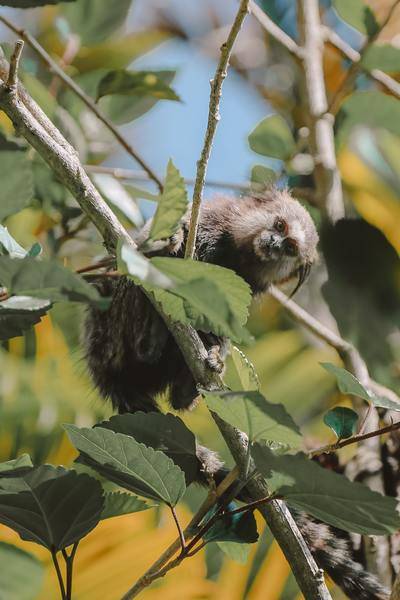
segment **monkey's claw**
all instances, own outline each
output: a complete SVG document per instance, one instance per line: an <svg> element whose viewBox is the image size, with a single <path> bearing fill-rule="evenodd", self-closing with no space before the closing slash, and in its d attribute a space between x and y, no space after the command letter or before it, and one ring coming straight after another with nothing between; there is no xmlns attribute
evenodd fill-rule
<svg viewBox="0 0 400 600"><path fill-rule="evenodd" d="M208 351L207 362L208 366L219 374L221 374L224 370L224 362L220 354L220 346L212 346Z"/></svg>

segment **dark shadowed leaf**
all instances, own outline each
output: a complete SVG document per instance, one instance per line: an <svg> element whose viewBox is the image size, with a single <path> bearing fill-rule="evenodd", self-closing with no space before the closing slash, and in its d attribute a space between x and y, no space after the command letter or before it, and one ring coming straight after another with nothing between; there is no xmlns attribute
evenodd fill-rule
<svg viewBox="0 0 400 600"><path fill-rule="evenodd" d="M180 222L188 207L188 203L186 187L178 169L173 164L169 159L163 192L160 197L155 214L152 221L149 238L154 241L171 237L178 229Z"/></svg>
<svg viewBox="0 0 400 600"><path fill-rule="evenodd" d="M0 221L13 214L18 212L30 204L33 197L33 179L31 163L25 152L17 151L2 151L0 154L0 179L1 183L0 190Z"/></svg>
<svg viewBox="0 0 400 600"><path fill-rule="evenodd" d="M84 537L96 526L100 518L104 503L102 489L99 482L85 474L78 474L74 471L48 465L42 465L17 478L0 478L0 522L17 531L22 539L35 542L49 549L61 550Z"/></svg>
<svg viewBox="0 0 400 600"><path fill-rule="evenodd" d="M107 305L107 300L101 298L96 289L85 281L82 277L65 268L55 261L39 261L31 257L27 257L21 260L0 255L0 282L7 288L10 293L46 299L52 301L70 301L94 303L102 307Z"/></svg>
<svg viewBox="0 0 400 600"><path fill-rule="evenodd" d="M42 584L44 573L44 568L42 564L36 557L22 549L5 542L0 542L0 564L3 566L0 569L0 598L7 600L33 600L40 591Z"/></svg>
<svg viewBox="0 0 400 600"><path fill-rule="evenodd" d="M105 2L94 0L80 0L74 4L63 7L63 13L67 19L73 33L79 35L83 45L87 45L102 41L112 34L123 25L131 5L131 0L119 0L111 6L109 2Z"/></svg>
<svg viewBox="0 0 400 600"><path fill-rule="evenodd" d="M138 97L143 97L147 96L159 99L179 100L179 98L172 88L165 83L162 77L160 77L157 71L130 71L121 69L108 72L99 83L97 93L97 100L104 96L117 94Z"/></svg>
<svg viewBox="0 0 400 600"><path fill-rule="evenodd" d="M258 470L266 477L269 489L282 495L289 505L304 511L323 521L346 531L369 535L386 535L399 529L400 525L400 517L396 509L397 499L392 497L384 496L359 483L350 481L344 476L323 468L302 454L277 456L268 447L255 444L252 453Z"/></svg>
<svg viewBox="0 0 400 600"><path fill-rule="evenodd" d="M372 9L362 0L333 0L333 5L340 17L353 27L368 36L372 35L378 31L379 27Z"/></svg>
<svg viewBox="0 0 400 600"><path fill-rule="evenodd" d="M117 492L113 492L109 493L106 493L104 497L104 508L101 515L101 520L127 514L138 512L152 508L152 505L150 505L133 495L127 493Z"/></svg>
<svg viewBox="0 0 400 600"><path fill-rule="evenodd" d="M174 507L185 491L185 481L183 471L177 466L165 454L137 442L132 437L99 427L93 429L79 428L73 425L64 426L71 441L82 454L81 460L115 483L133 492L157 501L162 501Z"/></svg>
<svg viewBox="0 0 400 600"><path fill-rule="evenodd" d="M257 374L253 365L241 350L240 350L235 346L231 346L229 354L225 361L225 370L223 376L224 384L232 391L259 391L259 382Z"/></svg>
<svg viewBox="0 0 400 600"><path fill-rule="evenodd" d="M0 0L0 5L4 6L8 6L16 8L31 8L57 4L61 2L74 2L77 0Z"/></svg>
<svg viewBox="0 0 400 600"><path fill-rule="evenodd" d="M41 255L42 253L42 247L39 242L35 242L28 251L27 254L29 256L35 258Z"/></svg>
<svg viewBox="0 0 400 600"><path fill-rule="evenodd" d="M243 543L239 543L227 541L221 541L216 543L221 550L229 559L234 561L240 564L245 564L248 560L251 547L250 544Z"/></svg>
<svg viewBox="0 0 400 600"><path fill-rule="evenodd" d="M23 332L29 329L34 325L40 322L41 319L51 307L53 305L48 300L24 296L13 296L6 300L0 303L0 340L6 340L23 334Z"/></svg>
<svg viewBox="0 0 400 600"><path fill-rule="evenodd" d="M357 431L358 415L353 409L345 407L335 407L326 413L323 418L324 423L331 428L339 439L348 438L352 436Z"/></svg>
<svg viewBox="0 0 400 600"><path fill-rule="evenodd" d="M302 439L298 427L282 405L268 402L263 395L256 391L243 392L216 392L204 394L208 408L225 421L247 434L252 442L256 440L272 441L296 447L300 446Z"/></svg>
<svg viewBox="0 0 400 600"><path fill-rule="evenodd" d="M109 421L101 422L98 426L133 437L136 441L152 448L163 452L184 471L187 485L193 481L198 474L199 464L196 454L196 441L194 435L178 416L170 414L135 412L137 413L112 416Z"/></svg>
<svg viewBox="0 0 400 600"><path fill-rule="evenodd" d="M203 539L208 542L215 541L224 541L235 542L240 544L245 543L255 543L258 539L257 524L252 511L240 513L233 515L227 515L217 520L209 530L205 534ZM230 503L227 509L232 510L238 507L234 503ZM215 511L213 510L206 515L206 520L212 516Z"/></svg>
<svg viewBox="0 0 400 600"><path fill-rule="evenodd" d="M361 65L366 69L370 71L374 69L379 69L388 72L393 72L395 73L400 71L400 48L388 44L373 44L362 54Z"/></svg>
<svg viewBox="0 0 400 600"><path fill-rule="evenodd" d="M251 149L259 154L284 160L289 159L294 153L296 149L295 142L291 131L285 120L279 115L271 115L261 121L249 135L249 144Z"/></svg>

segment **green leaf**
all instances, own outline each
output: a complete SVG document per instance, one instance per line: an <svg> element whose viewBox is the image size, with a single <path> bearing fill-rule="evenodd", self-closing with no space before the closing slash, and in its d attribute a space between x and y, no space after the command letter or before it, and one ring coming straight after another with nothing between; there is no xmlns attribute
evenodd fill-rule
<svg viewBox="0 0 400 600"><path fill-rule="evenodd" d="M301 436L297 426L281 404L273 404L267 401L261 393L254 391L243 392L222 392L204 393L208 408L226 422L247 434L251 442L262 440L298 447L301 443Z"/></svg>
<svg viewBox="0 0 400 600"><path fill-rule="evenodd" d="M0 0L0 5L12 7L17 8L31 8L57 4L61 2L74 2L77 0Z"/></svg>
<svg viewBox="0 0 400 600"><path fill-rule="evenodd" d="M133 495L127 493L115 492L106 493L104 497L104 508L101 515L102 520L118 516L143 511L153 507L147 503Z"/></svg>
<svg viewBox="0 0 400 600"><path fill-rule="evenodd" d="M139 228L143 226L143 217L136 203L132 198L125 187L114 177L109 174L98 173L100 174L93 174L92 177L103 196L113 210L117 209L116 213L121 212L122 216L128 219L130 223Z"/></svg>
<svg viewBox="0 0 400 600"><path fill-rule="evenodd" d="M2 151L0 154L0 179L1 183L0 190L0 221L11 215L20 211L30 204L33 197L33 179L31 162L27 157L26 152L14 151Z"/></svg>
<svg viewBox="0 0 400 600"><path fill-rule="evenodd" d="M23 540L36 542L50 550L60 550L80 540L96 526L99 521L104 504L101 486L99 482L85 474L78 475L75 471L49 465L42 465L17 478L0 478L0 522L17 531Z"/></svg>
<svg viewBox="0 0 400 600"><path fill-rule="evenodd" d="M156 299L162 306L164 311L175 320L191 325L196 329L229 337L236 342L249 341L249 335L243 327L247 319L249 306L251 298L250 288L246 282L232 271L223 267L189 259L157 257L151 259L151 264L176 283L171 290L159 290L145 285L144 287L153 293Z"/></svg>
<svg viewBox="0 0 400 600"><path fill-rule="evenodd" d="M4 301L0 302L0 340L4 340L19 336L25 331L41 321L41 317L45 315L52 305L48 300L40 299L27 296L13 296Z"/></svg>
<svg viewBox="0 0 400 600"><path fill-rule="evenodd" d="M142 96L136 97L125 95L121 95L117 94L100 99L99 103L102 110L115 124L124 124L130 122L146 113L155 106L159 99L153 96ZM175 71L158 71L158 76L160 80L164 81L165 85L169 85L173 80L175 75Z"/></svg>
<svg viewBox="0 0 400 600"><path fill-rule="evenodd" d="M130 9L131 4L131 0L118 0L118 2L114 3L111 11L109 2L103 2L95 0L80 0L74 4L63 7L63 12L69 23L72 33L78 34L83 45L89 45L102 40L106 39L122 26Z"/></svg>
<svg viewBox="0 0 400 600"><path fill-rule="evenodd" d="M0 478L6 476L13 476L33 467L33 465L29 454L25 453L15 459L0 463Z"/></svg>
<svg viewBox="0 0 400 600"><path fill-rule="evenodd" d="M314 461L307 458L302 454L277 456L269 448L256 444L252 450L252 454L258 470L266 477L268 486L271 491L281 494L288 504L340 529L351 532L369 535L386 535L398 530L400 526L400 518L396 508L397 504L397 498L384 496L357 482L352 482L342 475L321 467Z"/></svg>
<svg viewBox="0 0 400 600"><path fill-rule="evenodd" d="M9 293L46 299L52 301L66 301L85 302L97 304L101 307L107 306L107 300L101 297L96 289L85 281L82 277L65 268L55 261L39 261L31 257L27 257L23 259L13 259L7 256L0 256L0 282L8 289Z"/></svg>
<svg viewBox="0 0 400 600"><path fill-rule="evenodd" d="M12 258L24 258L27 254L26 250L21 246L15 240L8 231L7 227L0 226L0 254L9 256Z"/></svg>
<svg viewBox="0 0 400 600"><path fill-rule="evenodd" d="M266 167L262 165L256 165L252 167L251 174L251 182L262 186L266 186L270 184L276 182L277 176L274 170Z"/></svg>
<svg viewBox="0 0 400 600"><path fill-rule="evenodd" d="M181 176L179 171L169 159L163 192L160 197L156 212L152 220L149 238L154 241L169 238L176 232L180 224L182 218L186 212L188 205L187 192L184 180Z"/></svg>
<svg viewBox="0 0 400 600"><path fill-rule="evenodd" d="M196 440L194 435L179 417L171 414L137 412L133 414L114 415L107 421L102 422L97 426L130 436L138 442L157 450L164 452L170 459L184 471L187 485L197 478L199 469L199 463L196 453Z"/></svg>
<svg viewBox="0 0 400 600"><path fill-rule="evenodd" d="M97 93L97 101L104 96L116 94L137 97L152 97L156 99L180 100L179 97L169 85L167 85L157 71L129 71L125 69L110 70L99 82Z"/></svg>
<svg viewBox="0 0 400 600"><path fill-rule="evenodd" d="M115 483L133 492L157 501L163 501L171 506L175 506L185 491L185 484L184 473L164 454L137 442L129 436L98 427L93 429L79 428L73 425L64 425L70 440L82 454L82 461Z"/></svg>
<svg viewBox="0 0 400 600"><path fill-rule="evenodd" d="M377 22L373 10L362 0L333 0L333 6L341 18L353 27L357 29L369 37L376 33L379 29L379 26Z"/></svg>
<svg viewBox="0 0 400 600"><path fill-rule="evenodd" d="M400 136L400 102L398 99L378 91L360 91L352 94L343 102L337 117L335 126L337 132L336 141L338 148L347 140L354 127L358 125L369 126L373 128L380 128L389 130L392 133Z"/></svg>
<svg viewBox="0 0 400 600"><path fill-rule="evenodd" d="M390 44L373 44L364 52L363 52L360 63L362 67L370 71L378 69L388 72L393 72L395 73L400 71L400 49Z"/></svg>
<svg viewBox="0 0 400 600"><path fill-rule="evenodd" d="M233 542L225 541L221 541L216 543L220 549L229 559L234 561L240 564L246 564L248 560L251 547L251 544Z"/></svg>
<svg viewBox="0 0 400 600"><path fill-rule="evenodd" d="M346 407L336 407L330 410L324 415L323 420L326 425L331 428L339 439L348 438L352 436L356 432L358 419L358 414L353 410Z"/></svg>
<svg viewBox="0 0 400 600"><path fill-rule="evenodd" d="M226 386L232 391L259 391L259 382L257 374L253 365L241 350L240 350L235 346L231 346L230 352L225 361L225 371L223 375L223 380Z"/></svg>
<svg viewBox="0 0 400 600"><path fill-rule="evenodd" d="M123 274L130 276L138 284L145 286L155 286L158 288L171 288L173 284L172 280L155 267L149 259L129 245L123 242L117 244L118 270Z"/></svg>
<svg viewBox="0 0 400 600"><path fill-rule="evenodd" d="M240 544L255 543L258 539L257 525L254 515L251 511L231 515L227 515L217 520L205 534L203 538L205 542L220 541L234 542ZM205 522L215 513L215 509L206 514ZM237 507L234 503L230 503L227 508L231 510Z"/></svg>
<svg viewBox="0 0 400 600"><path fill-rule="evenodd" d="M42 564L36 557L22 549L2 541L0 541L0 564L4 566L0 570L0 598L7 600L33 600L40 591L42 584L44 573L44 568Z"/></svg>
<svg viewBox="0 0 400 600"><path fill-rule="evenodd" d="M296 152L296 145L291 131L285 120L279 115L275 114L263 119L249 135L249 144L251 149L259 154L284 160L288 160Z"/></svg>

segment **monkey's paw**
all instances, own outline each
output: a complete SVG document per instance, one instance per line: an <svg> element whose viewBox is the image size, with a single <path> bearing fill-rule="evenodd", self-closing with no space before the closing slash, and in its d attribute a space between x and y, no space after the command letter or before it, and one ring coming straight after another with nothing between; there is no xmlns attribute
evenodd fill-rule
<svg viewBox="0 0 400 600"><path fill-rule="evenodd" d="M207 362L208 366L219 374L223 373L225 365L223 360L220 354L220 347L217 345L211 347L208 351Z"/></svg>

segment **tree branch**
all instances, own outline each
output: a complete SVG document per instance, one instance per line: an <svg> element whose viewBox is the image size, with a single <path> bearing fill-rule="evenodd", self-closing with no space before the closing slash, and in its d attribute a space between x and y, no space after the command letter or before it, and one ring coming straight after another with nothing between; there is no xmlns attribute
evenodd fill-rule
<svg viewBox="0 0 400 600"><path fill-rule="evenodd" d="M23 40L18 40L15 45L14 51L11 57L8 78L6 84L8 91L17 86L18 78L18 72L20 56L21 56L24 44Z"/></svg>
<svg viewBox="0 0 400 600"><path fill-rule="evenodd" d="M291 53L299 59L303 59L303 52L301 47L277 25L270 18L256 3L254 0L251 0L249 5L251 14L255 17L262 27L276 40L280 43Z"/></svg>
<svg viewBox="0 0 400 600"><path fill-rule="evenodd" d="M320 20L318 0L298 0L298 17L299 31L303 46L303 64L305 75L305 96L306 112L310 134L310 144L315 163L314 174L317 196L321 207L324 207L330 221L334 222L344 216L344 209L341 180L340 174L336 162L333 125L333 119L328 112L328 105L324 79L323 60L324 38L323 31Z"/></svg>
<svg viewBox="0 0 400 600"><path fill-rule="evenodd" d="M239 8L226 42L221 47L221 51L220 58L214 78L210 82L211 88L209 106L208 120L203 147L200 158L197 164L197 170L194 188L190 222L185 251L185 258L194 258L198 223L207 167L211 151L213 140L220 117L219 111L223 82L227 75L227 70L234 43L243 23L245 18L249 11L249 0L241 0Z"/></svg>
<svg viewBox="0 0 400 600"><path fill-rule="evenodd" d="M161 192L163 188L162 182L150 167L132 146L128 142L109 119L104 115L94 102L63 70L51 57L32 35L24 30L19 28L4 16L0 15L0 21L7 27L23 39L49 68L57 77L61 79L66 86L73 91L107 128L119 143L135 160L156 184Z"/></svg>

